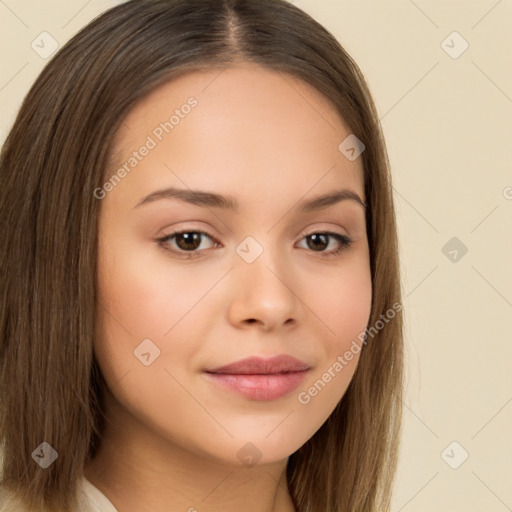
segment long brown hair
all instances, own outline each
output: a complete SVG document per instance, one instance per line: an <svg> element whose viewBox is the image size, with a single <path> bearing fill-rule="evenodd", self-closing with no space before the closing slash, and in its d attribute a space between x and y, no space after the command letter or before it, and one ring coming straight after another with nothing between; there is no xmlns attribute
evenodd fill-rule
<svg viewBox="0 0 512 512"><path fill-rule="evenodd" d="M223 67L246 61L296 76L312 85L330 101L365 148L362 154L373 295L369 326L374 330L362 348L357 369L343 398L320 430L288 459L287 476L291 495L298 512L369 512L389 509L398 453L402 414L403 352L401 297L396 224L388 159L374 103L359 67L328 31L300 9L282 0L131 0L101 14L64 45L44 69L26 96L0 156L0 213L3 237L1 246L0 379L0 438L3 448L2 487L17 496L30 510L76 510L76 486L87 460L94 457L102 431L104 382L93 351L95 321L97 246L99 202L93 191L103 185L113 137L127 113L154 88L189 70ZM59 454L57 460L44 470L33 461L33 452L45 441ZM373 328L390 309L395 312L382 329Z"/></svg>

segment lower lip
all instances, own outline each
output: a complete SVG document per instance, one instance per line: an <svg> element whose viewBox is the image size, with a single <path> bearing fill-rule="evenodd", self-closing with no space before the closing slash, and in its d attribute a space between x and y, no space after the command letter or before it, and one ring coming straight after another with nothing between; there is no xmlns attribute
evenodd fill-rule
<svg viewBox="0 0 512 512"><path fill-rule="evenodd" d="M257 374L259 375L205 373L208 378L223 388L233 390L246 397L254 400L265 401L273 400L288 395L302 383L309 371L309 370L293 372L278 374Z"/></svg>

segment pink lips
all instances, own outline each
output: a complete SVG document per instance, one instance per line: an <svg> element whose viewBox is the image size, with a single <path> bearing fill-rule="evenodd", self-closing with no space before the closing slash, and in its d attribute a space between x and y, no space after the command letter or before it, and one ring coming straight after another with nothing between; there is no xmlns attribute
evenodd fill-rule
<svg viewBox="0 0 512 512"><path fill-rule="evenodd" d="M250 357L221 367L205 370L205 374L208 379L225 388L230 389L254 400L271 400L279 398L288 394L299 386L306 376L311 367L302 361L287 355L281 355L267 359L256 357Z"/></svg>

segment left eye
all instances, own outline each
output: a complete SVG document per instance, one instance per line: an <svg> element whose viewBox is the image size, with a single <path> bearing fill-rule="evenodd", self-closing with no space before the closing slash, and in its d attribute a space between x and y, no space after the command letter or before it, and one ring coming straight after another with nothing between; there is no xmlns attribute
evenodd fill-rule
<svg viewBox="0 0 512 512"><path fill-rule="evenodd" d="M182 255L187 254L191 256L200 252L199 248L201 247L202 238L205 237L213 241L213 245L217 247L221 245L210 235L203 231L176 231L157 240L162 247L166 250ZM352 244L352 240L346 236L338 233L330 232L314 232L303 237L301 240L306 240L306 248L310 249L314 252L319 252L329 256L339 254L343 249L347 248ZM327 251L325 250L333 239L337 242L338 247ZM171 241L174 241L176 248L169 247Z"/></svg>
<svg viewBox="0 0 512 512"><path fill-rule="evenodd" d="M344 249L350 247L352 240L346 236L338 233L328 232L316 232L305 236L302 240L307 240L308 248L312 248L314 252L321 252L328 256L339 254ZM327 251L321 249L325 246L329 246L329 239L333 239L337 241L338 247L333 250ZM320 250L315 250L320 247Z"/></svg>

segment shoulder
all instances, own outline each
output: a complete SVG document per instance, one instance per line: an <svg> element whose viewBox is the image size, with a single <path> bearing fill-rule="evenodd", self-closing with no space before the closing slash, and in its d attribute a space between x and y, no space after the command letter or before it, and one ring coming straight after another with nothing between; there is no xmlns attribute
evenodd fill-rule
<svg viewBox="0 0 512 512"><path fill-rule="evenodd" d="M26 512L26 510L21 504L18 500L15 495L6 489L0 484L0 512Z"/></svg>
<svg viewBox="0 0 512 512"><path fill-rule="evenodd" d="M82 507L79 512L118 512L117 510L111 502L102 492L83 476L79 484L79 496L84 503L80 502Z"/></svg>
<svg viewBox="0 0 512 512"><path fill-rule="evenodd" d="M106 496L83 476L78 485L78 491L79 507L76 512L118 512L114 506ZM9 491L0 485L0 512L29 512L20 502L13 493Z"/></svg>

